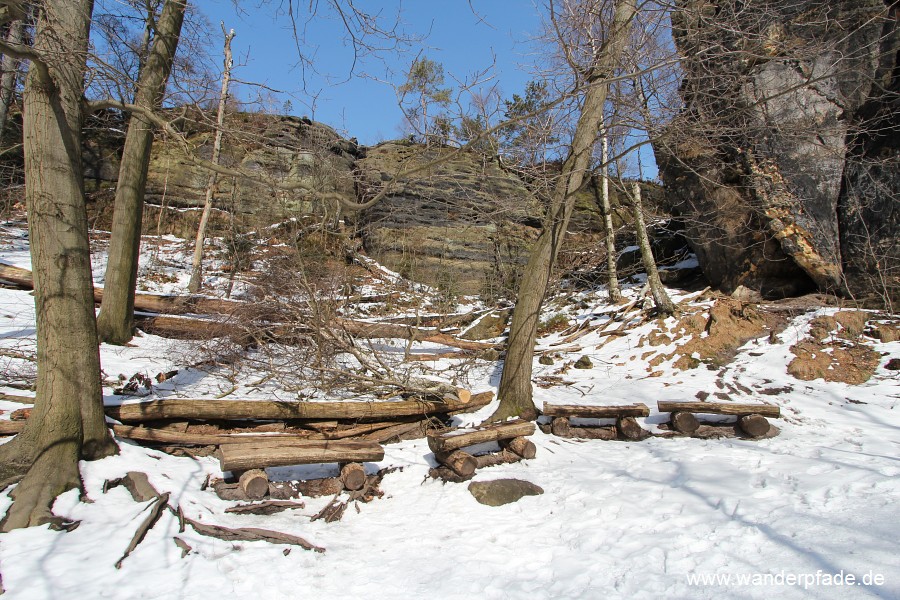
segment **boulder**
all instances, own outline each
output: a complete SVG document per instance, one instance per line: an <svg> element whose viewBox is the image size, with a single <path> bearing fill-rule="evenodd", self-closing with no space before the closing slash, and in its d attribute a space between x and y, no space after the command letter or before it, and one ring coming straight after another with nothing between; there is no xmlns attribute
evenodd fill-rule
<svg viewBox="0 0 900 600"><path fill-rule="evenodd" d="M479 503L494 507L516 502L526 496L542 495L544 491L541 487L526 481L514 479L500 479L498 480L475 482L469 484L468 490Z"/></svg>

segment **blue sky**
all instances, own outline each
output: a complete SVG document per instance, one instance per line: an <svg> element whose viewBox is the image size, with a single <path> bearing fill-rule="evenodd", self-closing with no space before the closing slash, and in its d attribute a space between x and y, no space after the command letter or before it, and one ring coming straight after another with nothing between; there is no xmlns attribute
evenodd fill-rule
<svg viewBox="0 0 900 600"><path fill-rule="evenodd" d="M375 80L390 80L399 85L404 71L420 51L429 58L442 63L451 83L450 73L461 80L475 71L490 66L496 56L495 74L504 98L521 92L530 78L528 66L536 61L529 40L540 28L538 10L530 0L472 0L471 4L466 0L409 0L402 3L401 20L406 32L428 36L402 57L387 53L385 62L366 60L356 66L356 75L346 82L352 63L352 53L345 43L341 23L325 12L313 22L310 31L318 48L308 47L303 50L315 54L316 68L322 76L307 73L308 90L320 94L313 105L310 94L303 92L302 73L297 67L297 49L291 31L290 20L285 14L277 15L279 0L259 8L257 1L241 2L245 14L237 15L231 0L205 0L198 5L214 25L216 42L220 40L218 23L222 21L237 32L233 45L236 61L243 64L235 73L235 78L259 82L287 93L282 98L291 100L294 114L310 116L346 132L367 144L399 136L402 117L392 86ZM360 6L395 15L397 2L359 1ZM245 88L237 94L246 98L250 92ZM331 85L327 78L344 83ZM309 5L301 0L300 9Z"/></svg>

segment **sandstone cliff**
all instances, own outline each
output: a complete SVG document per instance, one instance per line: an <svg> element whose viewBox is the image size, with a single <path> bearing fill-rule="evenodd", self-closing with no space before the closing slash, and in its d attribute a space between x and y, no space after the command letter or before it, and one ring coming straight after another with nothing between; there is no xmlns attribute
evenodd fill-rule
<svg viewBox="0 0 900 600"><path fill-rule="evenodd" d="M683 0L673 21L676 44L683 58L683 112L672 126L671 137L656 146L661 172L673 205L687 220L689 237L710 282L729 291L743 285L768 297L788 296L814 289L882 300L900 297L900 249L895 241L900 229L900 163L897 138L900 132L897 7L882 0L858 0L739 3L734 0Z"/></svg>

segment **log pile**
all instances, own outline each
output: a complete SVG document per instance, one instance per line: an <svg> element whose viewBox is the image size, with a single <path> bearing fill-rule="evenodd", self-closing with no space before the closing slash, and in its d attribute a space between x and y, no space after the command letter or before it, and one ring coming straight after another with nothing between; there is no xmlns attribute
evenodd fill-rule
<svg viewBox="0 0 900 600"><path fill-rule="evenodd" d="M536 454L536 446L526 438L534 433L535 425L529 421L516 420L504 423L431 435L427 437L429 447L432 451L439 466L430 470L429 476L447 481L462 482L472 478L479 468L534 458ZM467 452L465 448L489 442L497 442L498 450L477 454Z"/></svg>
<svg viewBox="0 0 900 600"><path fill-rule="evenodd" d="M670 412L669 428L678 434L695 437L722 437L730 434L725 429L733 429L734 435L752 439L770 437L777 434L777 429L770 424L767 418L781 418L780 407L769 404L749 404L726 402L690 402L658 401L659 412ZM697 414L727 415L737 417L736 422L716 425L703 422L696 417Z"/></svg>
<svg viewBox="0 0 900 600"><path fill-rule="evenodd" d="M635 404L611 406L585 406L544 404L543 415L553 418L548 427L548 432L560 437L570 438L637 441L650 437L650 433L641 427L635 417L648 417L650 412L648 407L640 402ZM574 425L570 418L587 419L615 419L615 425Z"/></svg>

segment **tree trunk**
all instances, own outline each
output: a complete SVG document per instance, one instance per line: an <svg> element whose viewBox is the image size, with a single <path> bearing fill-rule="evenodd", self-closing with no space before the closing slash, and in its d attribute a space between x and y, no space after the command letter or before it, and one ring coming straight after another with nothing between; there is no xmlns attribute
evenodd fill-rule
<svg viewBox="0 0 900 600"><path fill-rule="evenodd" d="M123 345L132 339L134 327L134 305L142 224L143 206L154 129L150 121L135 113L130 120L120 165L102 303L98 321L99 341ZM186 0L166 0L160 17L157 21L152 48L141 70L134 104L153 109L160 108L175 55L186 9Z"/></svg>
<svg viewBox="0 0 900 600"><path fill-rule="evenodd" d="M92 0L47 0L39 11L33 50L44 59L33 61L27 78L24 97L24 150L30 247L34 270L37 346L37 396L33 414L22 433L0 448L0 489L22 478L13 494L15 501L0 526L3 531L54 521L50 508L57 494L81 485L77 460L97 458L111 454L116 448L104 423L87 220L84 201L81 155L82 97Z"/></svg>
<svg viewBox="0 0 900 600"><path fill-rule="evenodd" d="M217 185L217 172L211 171L207 188L205 202L197 232L192 263L192 273L188 286L188 290L193 293L198 292L201 286L202 278L202 260L206 229ZM225 112L231 73L233 63L232 59L231 42L235 35L234 30L225 34L224 49L224 69L218 106L216 128L211 160L213 164L218 164L221 147ZM222 27L224 34L224 23Z"/></svg>
<svg viewBox="0 0 900 600"><path fill-rule="evenodd" d="M617 0L613 20L606 43L601 46L587 79L589 85L573 138L571 147L551 196L551 201L544 226L532 249L520 283L517 300L513 315L498 395L501 403L489 420L500 421L516 416L528 419L536 418L537 412L532 399L532 375L534 348L541 309L557 254L561 246L575 202L574 194L581 186L591 160L592 152L603 117L603 110L608 91L608 79L622 53L629 36L631 22L636 12L635 0Z"/></svg>
<svg viewBox="0 0 900 600"><path fill-rule="evenodd" d="M609 196L608 155L608 137L604 127L601 134L601 209L604 219L605 242L607 254L608 298L611 303L616 303L622 300L621 292L618 283L616 259L617 259L615 244L615 230L613 225L611 208Z"/></svg>
<svg viewBox="0 0 900 600"><path fill-rule="evenodd" d="M9 55L3 55L0 67L1 74L0 79L0 138L5 131L9 110L12 105L19 72L19 60ZM10 25L6 38L6 42L14 47L22 43L24 36L24 20L15 20Z"/></svg>
<svg viewBox="0 0 900 600"><path fill-rule="evenodd" d="M636 181L632 185L631 201L634 217L636 232L643 262L648 278L648 284L656 307L660 314L671 315L675 313L675 307L660 280L643 216L640 183Z"/></svg>

